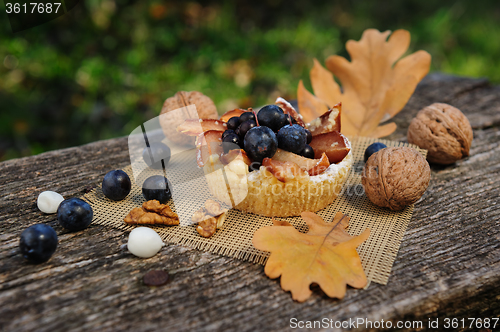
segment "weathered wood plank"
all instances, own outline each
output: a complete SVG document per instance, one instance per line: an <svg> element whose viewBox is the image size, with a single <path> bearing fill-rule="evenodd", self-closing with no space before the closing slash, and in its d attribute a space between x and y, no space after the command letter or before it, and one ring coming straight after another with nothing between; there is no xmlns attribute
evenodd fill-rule
<svg viewBox="0 0 500 332"><path fill-rule="evenodd" d="M57 224L55 215L43 215L36 207L36 197L43 190L55 190L67 197L81 196L86 187L98 185L107 171L126 166L128 162L127 139L121 138L4 162L0 166L0 329L7 331L110 330L215 330L262 331L287 329L293 316L299 320L319 320L326 318L338 321L359 317L373 320L422 320L426 325L429 318L496 317L500 315L500 290L496 286L500 280L500 212L496 206L500 203L500 129L500 87L490 86L487 81L432 75L421 84L405 109L396 118L399 128L392 138L404 140L408 124L419 109L433 102L447 102L461 109L469 118L474 128L474 139L470 157L447 167L433 166L431 184L422 201L417 204L387 286L373 284L366 290L350 290L342 301L329 299L319 290L304 304L293 303L289 294L282 291L277 280L270 280L264 275L262 266L174 245L166 247L157 255L149 259L136 259L121 246L126 243L128 233L95 225L81 232L69 233ZM28 226L40 222L48 223L56 229L59 237L59 247L50 261L40 265L27 264L19 254L18 245L19 233ZM153 290L141 284L141 277L150 269L167 269L173 277L168 285Z"/></svg>

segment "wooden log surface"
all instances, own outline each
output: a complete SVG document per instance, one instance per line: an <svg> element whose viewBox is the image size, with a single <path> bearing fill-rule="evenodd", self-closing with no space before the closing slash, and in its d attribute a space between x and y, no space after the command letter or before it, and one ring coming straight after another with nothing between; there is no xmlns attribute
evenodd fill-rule
<svg viewBox="0 0 500 332"><path fill-rule="evenodd" d="M123 330L144 331L161 330L184 331L264 331L289 330L292 317L300 321L330 320L340 322L360 318L376 321L422 321L425 329L429 321L438 318L441 329L445 318L491 318L500 316L500 213L498 207L500 203L500 87L490 85L487 80L462 78L433 74L424 79L403 111L395 117L399 129L389 139L405 140L409 123L419 109L434 102L445 102L460 108L470 121L475 133L470 157L447 167L432 165L431 183L423 198L416 206L387 285L372 284L365 290L348 289L346 297L342 300L329 299L317 286L312 297L304 303L296 303L280 288L279 280L271 280L264 275L263 266L212 254L177 245L168 245L150 259L137 259L124 248L128 236L126 232L97 225L78 232L68 232L57 223L56 216L43 214L36 208L36 198L43 190L55 190L67 198L80 196L88 189L98 185L109 170L125 167L129 161L126 138L113 139L0 163L0 331L112 331ZM55 229L60 239L56 254L46 263L37 265L25 262L19 251L19 234L27 227L36 223L47 223ZM151 288L143 285L142 276L152 269L164 269L170 272L171 280L166 286ZM370 330L370 326L363 325L360 330Z"/></svg>

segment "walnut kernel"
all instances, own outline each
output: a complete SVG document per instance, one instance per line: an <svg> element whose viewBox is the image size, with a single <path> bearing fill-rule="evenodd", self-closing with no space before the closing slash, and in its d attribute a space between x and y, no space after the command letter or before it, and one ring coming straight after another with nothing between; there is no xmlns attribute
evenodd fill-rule
<svg viewBox="0 0 500 332"><path fill-rule="evenodd" d="M192 221L198 223L197 230L199 234L205 237L209 237L213 235L217 229L221 229L225 220L227 209L222 208L220 204L214 200L208 199L202 207L194 213L192 217Z"/></svg>
<svg viewBox="0 0 500 332"><path fill-rule="evenodd" d="M191 219L192 221L196 223L200 222L205 219L206 219L206 212L204 208L200 208L202 209L197 210L193 215Z"/></svg>
<svg viewBox="0 0 500 332"><path fill-rule="evenodd" d="M130 225L166 225L170 226L175 225L179 225L179 218L177 214L173 212L168 205L161 204L156 200L151 200L143 203L142 207L137 207L131 210L128 215L124 218L124 222Z"/></svg>
<svg viewBox="0 0 500 332"><path fill-rule="evenodd" d="M221 229L223 226L224 222L226 218L226 212L225 212L220 215L216 217L215 217L217 222L216 227L217 229Z"/></svg>
<svg viewBox="0 0 500 332"><path fill-rule="evenodd" d="M218 216L224 213L226 209L222 209L221 204L213 200L209 199L205 202L204 206L207 214L208 214L215 217L216 216Z"/></svg>
<svg viewBox="0 0 500 332"><path fill-rule="evenodd" d="M196 229L198 233L202 236L207 238L210 237L215 234L217 227L217 221L214 217L210 217L206 219L205 219L200 222L199 223Z"/></svg>

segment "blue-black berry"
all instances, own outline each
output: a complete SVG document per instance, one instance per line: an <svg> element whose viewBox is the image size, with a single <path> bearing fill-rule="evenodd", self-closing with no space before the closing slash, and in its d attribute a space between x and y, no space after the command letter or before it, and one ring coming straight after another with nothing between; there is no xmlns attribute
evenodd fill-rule
<svg viewBox="0 0 500 332"><path fill-rule="evenodd" d="M281 128L278 133L277 136L279 148L296 154L301 154L305 147L307 139L307 135L305 129L299 125L294 124L292 125L287 125Z"/></svg>
<svg viewBox="0 0 500 332"><path fill-rule="evenodd" d="M224 141L225 137L229 135L230 134L236 134L234 130L230 129L228 129L224 131L221 138L222 138L222 141Z"/></svg>
<svg viewBox="0 0 500 332"><path fill-rule="evenodd" d="M301 154L302 156L310 159L314 159L315 155L313 148L310 145L306 144L304 149L302 150Z"/></svg>
<svg viewBox="0 0 500 332"><path fill-rule="evenodd" d="M278 146L278 141L275 134L270 128L263 126L258 126L250 129L245 136L244 141L244 149L250 159L253 161L261 163L264 158L270 158L274 155L277 150Z"/></svg>
<svg viewBox="0 0 500 332"><path fill-rule="evenodd" d="M93 217L93 211L90 205L86 202L81 199L77 198L71 198L63 201L59 206L57 212L57 218L61 226L71 231L77 231L82 230L86 228L91 224Z"/></svg>
<svg viewBox="0 0 500 332"><path fill-rule="evenodd" d="M245 112L241 114L239 118L240 118L240 123L242 123L246 121L251 120L255 121L255 116L253 112Z"/></svg>
<svg viewBox="0 0 500 332"><path fill-rule="evenodd" d="M27 228L21 233L19 245L21 254L28 260L34 263L42 263L48 261L56 250L58 244L58 240L56 232L51 226L44 224L36 224Z"/></svg>
<svg viewBox="0 0 500 332"><path fill-rule="evenodd" d="M366 163L370 156L378 151L387 147L385 144L378 142L374 142L376 143L373 143L366 148L364 155L364 162Z"/></svg>
<svg viewBox="0 0 500 332"><path fill-rule="evenodd" d="M114 170L107 173L104 177L102 184L102 190L105 196L110 199L116 201L123 200L129 193L131 189L131 182L129 177L124 171L120 170Z"/></svg>
<svg viewBox="0 0 500 332"><path fill-rule="evenodd" d="M171 151L169 147L165 144L161 142L152 142L149 147L144 148L142 155L145 162L148 166L154 169L162 169L162 159L165 166L166 166L170 159L171 155Z"/></svg>
<svg viewBox="0 0 500 332"><path fill-rule="evenodd" d="M240 118L236 116L235 117L231 117L227 122L227 129L236 130L240 123Z"/></svg>
<svg viewBox="0 0 500 332"><path fill-rule="evenodd" d="M167 178L161 175L155 175L150 177L145 180L142 187L142 191L143 195L147 201L152 200L158 200L161 204L165 204L172 196L168 182Z"/></svg>
<svg viewBox="0 0 500 332"><path fill-rule="evenodd" d="M239 136L234 133L233 133L226 135L222 140L222 144L224 153L228 153L230 150L237 149L241 149L242 141Z"/></svg>
<svg viewBox="0 0 500 332"><path fill-rule="evenodd" d="M311 131L310 131L307 129L305 129L307 140L306 138L306 143L309 144L312 140L312 135Z"/></svg>
<svg viewBox="0 0 500 332"><path fill-rule="evenodd" d="M248 131L249 130L254 127L256 126L256 122L253 120L248 120L246 121L241 123L237 129L236 131L239 136L243 139Z"/></svg>
<svg viewBox="0 0 500 332"><path fill-rule="evenodd" d="M257 118L260 126L265 126L271 129L275 132L279 130L288 123L287 117L279 106L275 105L268 105L261 108L257 114Z"/></svg>

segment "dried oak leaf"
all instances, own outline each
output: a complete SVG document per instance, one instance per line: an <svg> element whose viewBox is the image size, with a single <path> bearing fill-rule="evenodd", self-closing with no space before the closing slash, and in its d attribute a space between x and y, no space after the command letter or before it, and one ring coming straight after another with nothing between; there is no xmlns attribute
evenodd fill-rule
<svg viewBox="0 0 500 332"><path fill-rule="evenodd" d="M431 57L427 52L421 50L400 59L407 50L410 43L410 33L405 30L397 30L387 39L391 31L380 32L374 29L369 29L364 31L360 41L349 40L346 44L346 48L350 55L351 62L340 56L331 56L327 58L326 63L327 71L315 58L314 65L310 74L314 95L307 91L300 80L298 88L298 101L300 112L306 122L310 122L327 111L337 103L342 102L342 133L349 136L357 136L382 137L390 134L396 130L395 122L379 125L396 115L405 105L413 93L418 83L429 72ZM332 72L342 84L342 91L334 79Z"/></svg>
<svg viewBox="0 0 500 332"><path fill-rule="evenodd" d="M339 212L331 223L324 222L322 218L311 212L303 212L301 215L309 227L309 231L305 234L298 231L293 227L278 226L278 222L273 226L263 227L256 231L253 238L253 244L257 249L272 252L265 266L265 273L272 279L281 276L281 288L286 291L291 291L293 299L300 302L307 300L312 293L310 285L316 282L329 297L342 299L346 293L346 284L356 288L366 287L367 281L356 248L369 237L370 230L366 229L363 233L355 237L350 236L345 230L348 225L349 217Z"/></svg>

